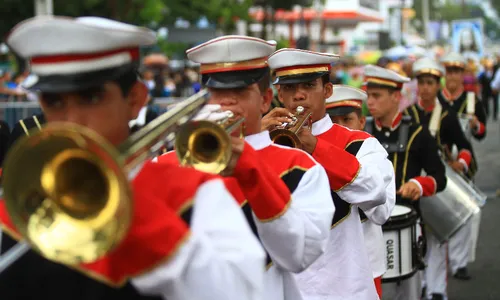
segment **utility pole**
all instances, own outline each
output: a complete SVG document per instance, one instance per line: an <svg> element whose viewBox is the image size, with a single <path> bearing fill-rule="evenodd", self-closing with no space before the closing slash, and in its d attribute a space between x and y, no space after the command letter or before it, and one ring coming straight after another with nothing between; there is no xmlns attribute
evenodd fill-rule
<svg viewBox="0 0 500 300"><path fill-rule="evenodd" d="M422 15L423 21L424 37L426 44L427 47L430 46L429 43L429 30L428 26L429 20L429 0L422 0Z"/></svg>
<svg viewBox="0 0 500 300"><path fill-rule="evenodd" d="M36 16L43 15L53 15L53 0L34 0L35 8L35 14Z"/></svg>
<svg viewBox="0 0 500 300"><path fill-rule="evenodd" d="M400 43L403 47L404 45L404 37L405 19L404 14L405 4L405 0L401 0L400 18L400 39Z"/></svg>

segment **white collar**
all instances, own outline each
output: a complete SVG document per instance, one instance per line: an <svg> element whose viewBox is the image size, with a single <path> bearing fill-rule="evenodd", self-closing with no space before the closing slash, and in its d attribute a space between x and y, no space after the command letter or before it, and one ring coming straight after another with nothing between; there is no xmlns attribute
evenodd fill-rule
<svg viewBox="0 0 500 300"><path fill-rule="evenodd" d="M263 131L261 132L256 134L250 135L245 137L245 141L256 150L260 150L269 146L272 144L272 141L269 134L269 131Z"/></svg>
<svg viewBox="0 0 500 300"><path fill-rule="evenodd" d="M329 115L327 113L324 117L318 121L314 122L312 125L312 134L315 136L321 135L329 130L333 127L333 123Z"/></svg>

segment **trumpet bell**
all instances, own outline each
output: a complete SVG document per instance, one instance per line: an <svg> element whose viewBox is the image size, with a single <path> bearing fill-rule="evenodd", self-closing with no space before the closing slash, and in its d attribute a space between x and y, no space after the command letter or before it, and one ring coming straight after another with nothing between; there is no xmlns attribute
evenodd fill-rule
<svg viewBox="0 0 500 300"><path fill-rule="evenodd" d="M293 148L302 148L302 144L296 133L293 132L287 129L281 128L277 128L279 129L272 130L270 133L270 137L272 141L276 144L285 146Z"/></svg>
<svg viewBox="0 0 500 300"><path fill-rule="evenodd" d="M7 157L3 172L3 184L7 210L12 221L19 233L27 239L34 249L49 259L71 265L93 262L114 248L125 236L132 218L132 208L131 193L128 181L122 169L117 150L103 138L91 130L74 124L56 123L46 126L44 130L23 138L13 146Z"/></svg>
<svg viewBox="0 0 500 300"><path fill-rule="evenodd" d="M227 166L231 158L230 143L230 137L223 127L216 123L202 120L203 121L193 121L183 125L177 133L175 144L175 149L178 159L183 166L191 166L200 171L215 174L222 172Z"/></svg>
<svg viewBox="0 0 500 300"><path fill-rule="evenodd" d="M303 106L298 106L293 117L291 123L286 123L270 131L270 137L273 143L294 148L302 149L302 143L299 138L297 134L306 123L309 128L311 128L312 124L311 118L312 114L311 112L306 112Z"/></svg>

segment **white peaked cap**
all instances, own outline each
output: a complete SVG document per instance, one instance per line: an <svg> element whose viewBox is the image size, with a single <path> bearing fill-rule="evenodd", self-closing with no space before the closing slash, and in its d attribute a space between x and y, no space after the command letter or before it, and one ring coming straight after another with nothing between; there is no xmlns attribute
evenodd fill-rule
<svg viewBox="0 0 500 300"><path fill-rule="evenodd" d="M451 52L443 57L441 61L442 64L446 67L454 67L465 68L467 62L465 58L461 55L455 52Z"/></svg>
<svg viewBox="0 0 500 300"><path fill-rule="evenodd" d="M186 52L188 59L194 62L201 64L200 71L204 74L209 73L239 71L267 67L267 62L268 56L274 52L276 48L276 41L265 41L261 39L252 37L235 35L229 35L216 38L188 50Z"/></svg>
<svg viewBox="0 0 500 300"><path fill-rule="evenodd" d="M410 78L401 75L391 70L384 68L372 65L368 65L364 67L365 83L372 83L385 86L392 87L397 89L401 89L404 83L410 82Z"/></svg>
<svg viewBox="0 0 500 300"><path fill-rule="evenodd" d="M441 77L444 75L444 68L438 63L434 60L430 58L424 57L414 62L413 67L413 73L417 76L425 74L428 74L436 76Z"/></svg>

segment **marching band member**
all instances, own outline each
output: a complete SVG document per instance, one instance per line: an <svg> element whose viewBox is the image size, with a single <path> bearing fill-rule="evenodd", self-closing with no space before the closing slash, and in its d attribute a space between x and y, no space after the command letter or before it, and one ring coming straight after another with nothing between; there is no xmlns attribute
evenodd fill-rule
<svg viewBox="0 0 500 300"><path fill-rule="evenodd" d="M365 211L384 204L388 198L387 187L392 184L394 173L386 152L377 140L363 131L352 131L342 126L333 124L326 112L325 102L332 94L333 85L329 82L330 64L338 59L336 55L293 49L281 49L269 57L269 65L276 73L275 85L279 85L279 97L286 109L275 109L265 116L267 127L280 122L299 106L303 106L308 111L312 113L312 130L304 128L298 132L304 150L311 154L325 169L328 175L331 191L336 209L331 225L329 242L325 253L303 273L296 275L302 293L306 299L357 299L370 300L378 298L367 253L364 242L358 207Z"/></svg>
<svg viewBox="0 0 500 300"><path fill-rule="evenodd" d="M452 149L454 144L459 150L456 161L449 157L447 158L451 167L457 172L467 174L470 178L474 175L477 169L477 165L474 158L471 144L466 138L461 128L455 111L450 109L450 107L443 107L437 98L439 92L441 76L444 76L444 70L438 63L428 58L422 58L414 63L414 73L418 80L419 87L417 104L406 109L404 113L412 117L412 121L418 124L428 127L440 147L445 146L448 151ZM435 120L433 125L431 120Z"/></svg>
<svg viewBox="0 0 500 300"><path fill-rule="evenodd" d="M113 250L93 263L68 266L47 260L31 250L22 256L0 274L0 294L3 299L93 299L241 299L256 300L261 299L264 269L264 253L235 201L219 178L190 169L146 162L131 182L133 193L133 216L129 231L122 242ZM40 92L40 104L48 123L62 121L73 123L92 129L117 146L129 136L128 120L135 118L146 100L147 88L137 77L140 46L153 44L156 39L155 33L147 29L97 17L74 18L45 16L27 20L17 25L8 36L7 43L14 52L31 62L32 72L40 77L29 89ZM6 255L20 237L6 212L3 200L0 204L0 216L3 226L2 254Z"/></svg>
<svg viewBox="0 0 500 300"><path fill-rule="evenodd" d="M445 86L438 95L439 100L444 107L450 108L458 114L466 114L471 116L470 129L473 136L478 140L482 140L486 135L486 114L480 99L477 96L474 91L467 91L464 87L464 74L467 61L458 53L450 53L443 58L441 62L445 67L446 71L445 78Z"/></svg>
<svg viewBox="0 0 500 300"><path fill-rule="evenodd" d="M395 183L393 180L391 184L387 186L387 198L386 203L365 211L360 211L365 243L369 257L375 283L379 297L382 298L382 286L381 277L386 271L386 255L384 238L381 226L388 220L395 204ZM326 111L331 118L333 123L341 125L353 130L364 130L366 119L363 115L362 110L362 105L367 99L367 94L362 90L347 86L334 86L333 94L326 102Z"/></svg>
<svg viewBox="0 0 500 300"><path fill-rule="evenodd" d="M412 206L419 213L418 201L420 197L432 195L444 189L446 185L445 169L439 157L437 144L428 131L420 125L411 123L409 119L403 118L403 114L399 112L399 94L402 87L409 79L389 70L368 64L365 68L365 84L368 96L368 107L374 119L372 123L367 123L366 130L374 135L386 148L392 161L396 176L397 204ZM389 299L400 299L409 300L420 299L421 292L418 274L402 281L400 285L392 284L384 285L384 294ZM422 170L426 172L428 176L421 176Z"/></svg>
<svg viewBox="0 0 500 300"><path fill-rule="evenodd" d="M461 55L454 53L450 53L441 60L446 69L446 85L437 96L444 107L454 111L461 115L467 115L472 116L470 123L470 131L473 137L477 140L482 140L486 135L486 115L483 104L477 96L474 91L467 91L464 87L464 74L467 61ZM469 252L472 236L472 224L470 219L458 232L451 237L448 246L450 268L455 278L462 280L468 280L471 278L468 272L467 265L469 261ZM472 174L465 173L471 178ZM475 171L474 166L470 171Z"/></svg>
<svg viewBox="0 0 500 300"><path fill-rule="evenodd" d="M245 118L244 132L245 138L232 137L233 158L228 170L224 170L226 184L236 197L268 255L268 269L266 273L264 294L266 299L302 299L292 274L301 272L314 262L325 250L328 240L328 233L334 210L327 176L324 169L313 158L303 151L273 144L267 131L261 132L261 115L268 111L272 98L272 91L270 87L270 71L266 62L269 55L274 52L277 43L244 36L222 36L186 51L190 60L201 64L200 68L205 83L211 94L210 104L220 105L221 110L234 112L235 116ZM158 162L178 163L175 153L171 152L159 157Z"/></svg>
<svg viewBox="0 0 500 300"><path fill-rule="evenodd" d="M476 168L471 145L467 140L461 128L455 112L449 108L442 107L437 97L440 87L440 82L441 78L444 74L443 68L436 62L428 58L422 58L415 62L413 69L415 75L418 81L418 103L405 110L405 114L411 116L414 123L423 125L429 129L431 134L435 139L441 150L450 149L455 145L459 150L458 159L454 160L450 157L447 158L449 164L456 172L473 174ZM427 244L426 267L425 274L426 289L428 297L442 298L446 300L447 294L447 246L441 244L431 231L426 230Z"/></svg>

